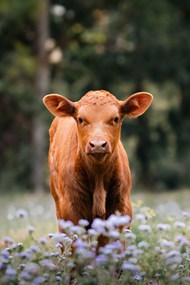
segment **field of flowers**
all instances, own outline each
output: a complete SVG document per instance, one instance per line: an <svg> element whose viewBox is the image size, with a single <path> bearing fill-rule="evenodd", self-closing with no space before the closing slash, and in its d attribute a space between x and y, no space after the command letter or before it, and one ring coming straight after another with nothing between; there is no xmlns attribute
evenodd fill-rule
<svg viewBox="0 0 190 285"><path fill-rule="evenodd" d="M133 220L131 229L120 233L119 227L129 222L129 216L112 215L106 222L99 219L94 220L91 229L85 230L89 223L85 220L80 220L79 226L75 226L70 222L60 221L60 225L65 232L61 234L56 232L55 211L51 198L35 197L31 196L21 199L15 204L13 198L4 209L2 213L4 200L0 206L1 221L0 262L0 284L27 284L72 284L91 285L100 284L104 285L127 284L165 285L170 284L190 284L190 213L185 203L183 207L177 202L168 200L164 205L153 202L151 207L137 198L133 204ZM106 236L109 240L108 244L97 251L97 240L100 235ZM123 249L124 240L128 246ZM71 253L73 243L74 253Z"/></svg>

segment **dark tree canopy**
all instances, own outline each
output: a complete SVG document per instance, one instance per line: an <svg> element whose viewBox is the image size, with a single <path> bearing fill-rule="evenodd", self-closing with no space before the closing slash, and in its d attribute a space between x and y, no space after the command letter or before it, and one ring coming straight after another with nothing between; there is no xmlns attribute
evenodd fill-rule
<svg viewBox="0 0 190 285"><path fill-rule="evenodd" d="M143 90L154 94L154 101L151 110L137 120L124 120L122 136L132 167L134 185L140 187L147 187L151 189L171 189L190 186L190 179L188 173L190 166L190 114L189 110L190 102L190 39L189 35L190 27L190 2L186 1L170 0L150 1L146 0L131 0L127 1L115 0L108 1L102 0L95 1L79 0L74 1L64 0L52 0L49 5L48 20L46 30L40 29L38 17L43 14L43 7L42 2L37 0L18 1L2 0L0 6L0 96L1 100L0 109L0 189L15 188L34 189L34 177L39 173L39 169L43 169L42 183L47 186L48 182L47 167L48 127L52 118L46 111L41 101L42 94L36 87L39 69L39 53L38 39L48 32L43 43L39 46L47 55L46 62L42 59L41 66L46 66L46 86L41 89L62 94L73 100L78 100L86 91L98 89L107 89L120 99L124 99L132 93ZM45 130L44 134L38 131L44 139L39 138L40 149L44 152L40 163L34 163L37 159L35 151L34 135L40 123ZM40 79L38 85L44 83L44 79Z"/></svg>

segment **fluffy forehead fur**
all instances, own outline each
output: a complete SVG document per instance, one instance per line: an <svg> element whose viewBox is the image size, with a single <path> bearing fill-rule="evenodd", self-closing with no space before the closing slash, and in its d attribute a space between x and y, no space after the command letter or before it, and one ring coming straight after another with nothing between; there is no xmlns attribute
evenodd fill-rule
<svg viewBox="0 0 190 285"><path fill-rule="evenodd" d="M83 96L78 103L80 105L78 106L85 105L95 105L98 107L100 107L106 104L109 104L118 105L118 101L115 96L113 96L110 92L103 90L100 90L96 91L90 91Z"/></svg>

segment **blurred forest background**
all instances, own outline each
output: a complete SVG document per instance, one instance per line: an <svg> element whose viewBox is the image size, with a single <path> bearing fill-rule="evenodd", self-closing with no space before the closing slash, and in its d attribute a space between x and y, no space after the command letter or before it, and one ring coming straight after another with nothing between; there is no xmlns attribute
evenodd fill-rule
<svg viewBox="0 0 190 285"><path fill-rule="evenodd" d="M0 0L0 192L20 189L40 192L48 189L48 177L47 156L49 140L48 135L48 129L53 117L47 111L42 103L43 96L49 93L60 93L73 100L77 100L88 90L104 89L108 90L118 98L123 99L137 91L146 91L154 94L154 100L151 108L145 115L134 120L125 120L123 124L122 138L129 157L133 175L133 187L147 189L153 191L177 189L190 187L190 109L190 0L161 0L157 1L141 0L98 0L94 1L86 0L24 0Z"/></svg>

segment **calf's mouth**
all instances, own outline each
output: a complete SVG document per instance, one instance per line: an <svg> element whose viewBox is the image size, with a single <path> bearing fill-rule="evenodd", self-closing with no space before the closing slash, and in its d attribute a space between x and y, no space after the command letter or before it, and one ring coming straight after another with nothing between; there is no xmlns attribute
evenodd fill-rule
<svg viewBox="0 0 190 285"><path fill-rule="evenodd" d="M106 152L93 152L88 154L90 155L90 156L94 158L94 159L99 161L103 160L107 155L108 157L108 153Z"/></svg>

